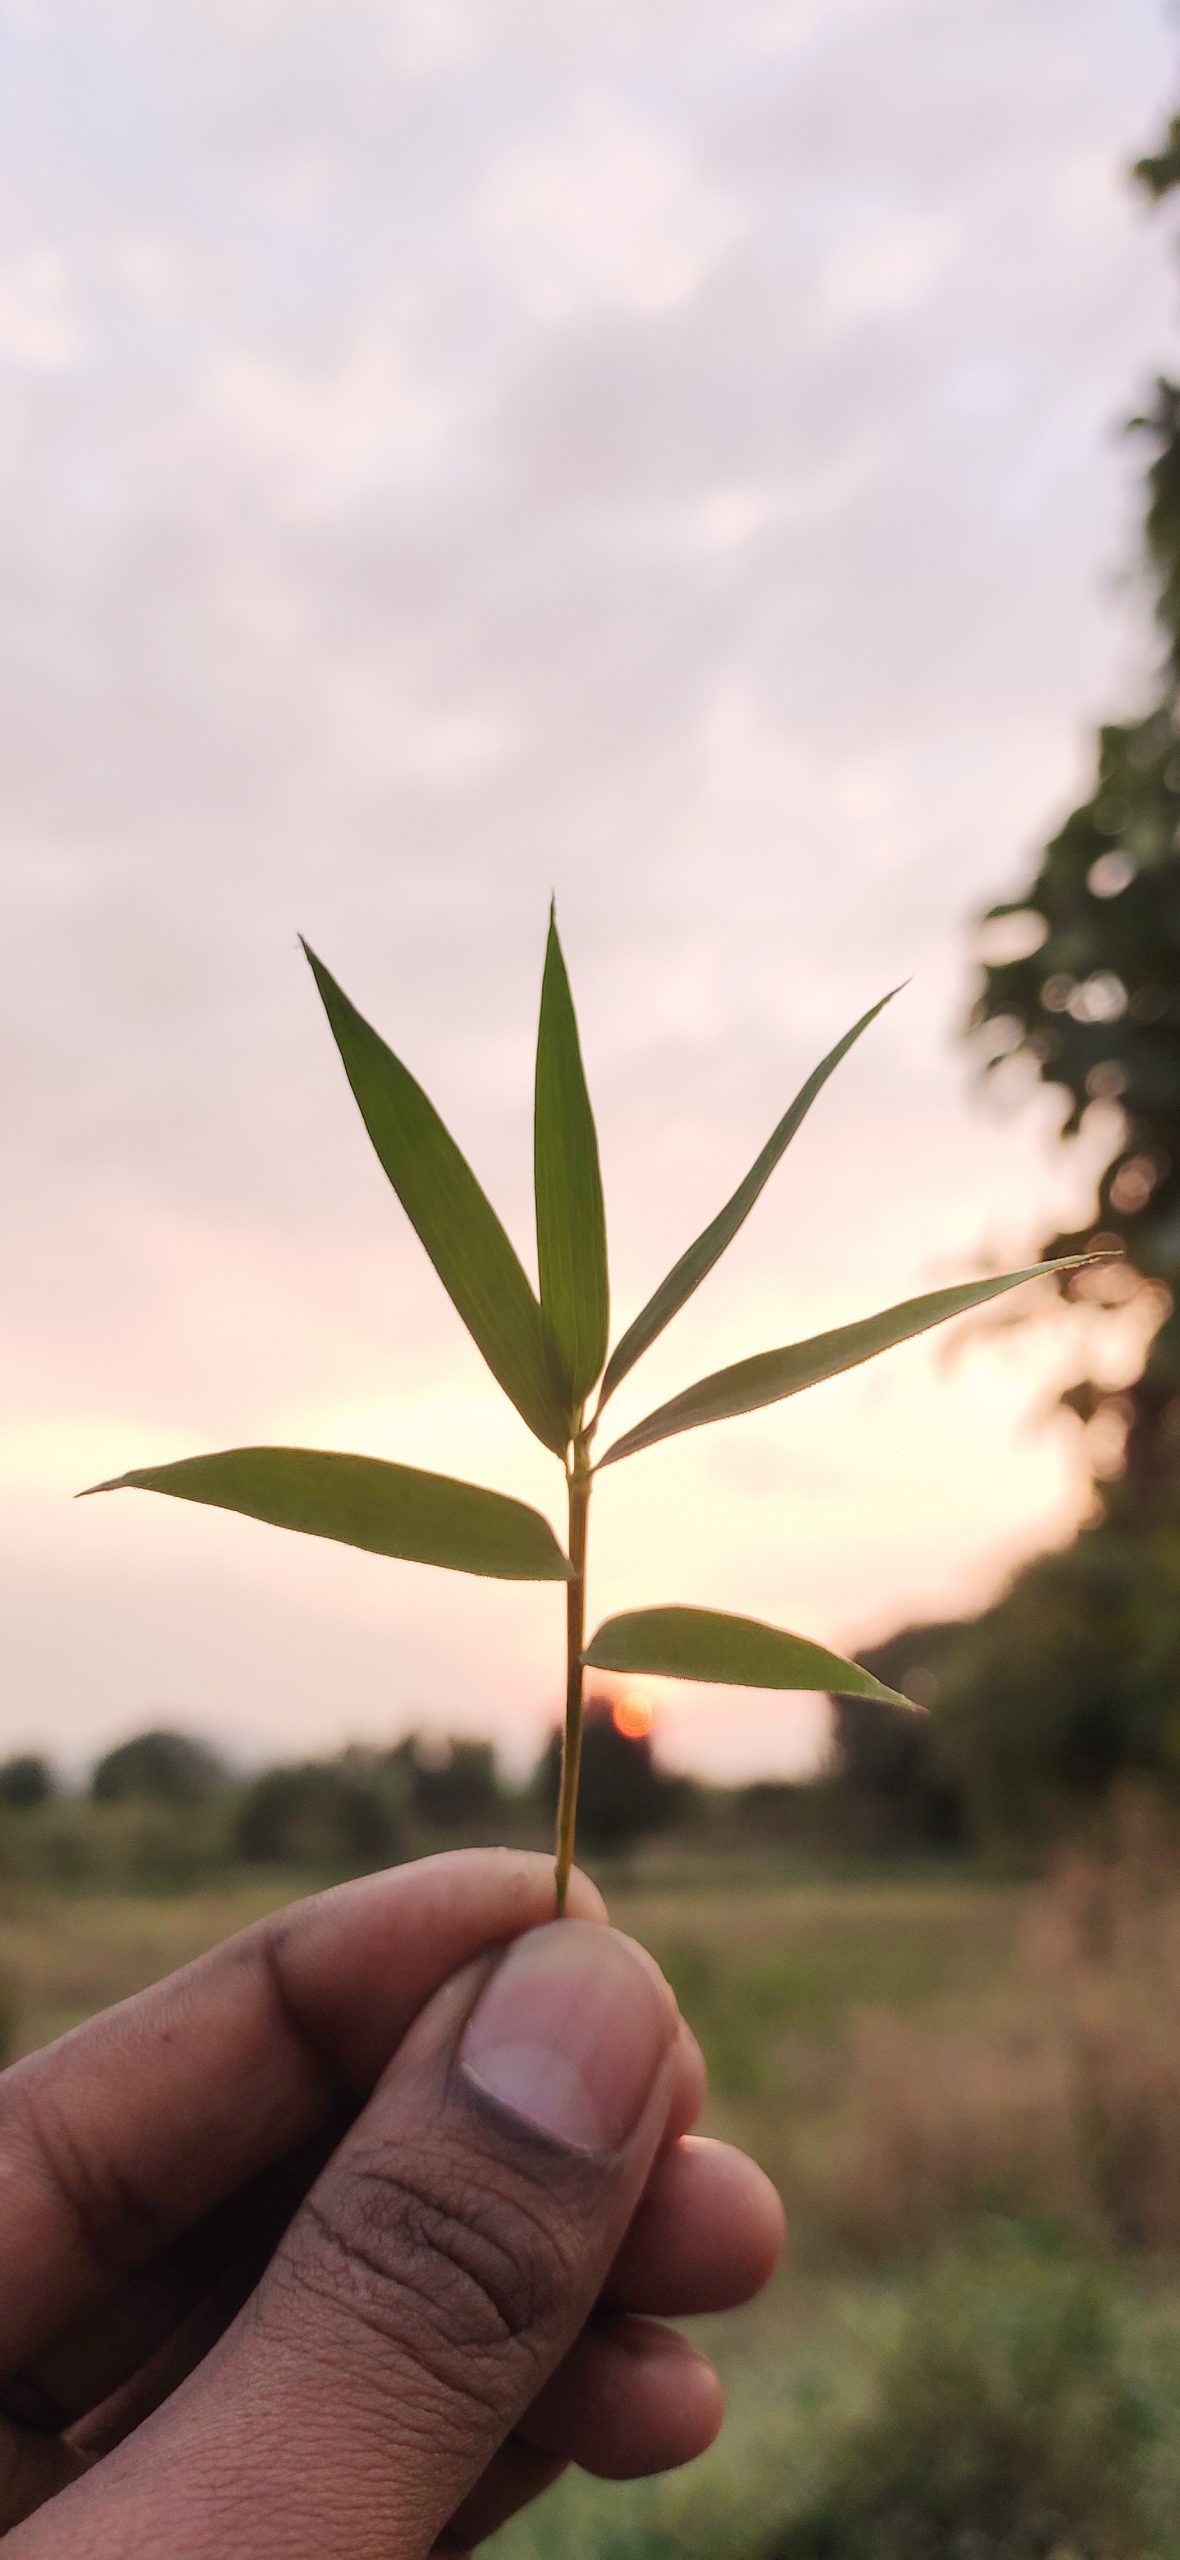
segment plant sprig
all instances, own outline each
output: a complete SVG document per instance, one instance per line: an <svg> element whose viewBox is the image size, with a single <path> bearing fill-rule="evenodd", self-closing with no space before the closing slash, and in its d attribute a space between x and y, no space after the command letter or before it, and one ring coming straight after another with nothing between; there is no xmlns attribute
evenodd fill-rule
<svg viewBox="0 0 1180 2560"><path fill-rule="evenodd" d="M1072 1257L930 1293L814 1338L751 1357L689 1386L617 1438L594 1464L592 1448L606 1401L706 1277L740 1229L832 1071L891 999L884 996L842 1037L810 1076L724 1208L684 1253L610 1352L606 1229L597 1140L564 958L551 909L537 1041L534 1140L538 1294L476 1177L420 1086L343 992L316 954L304 946L354 1096L380 1162L486 1364L531 1431L564 1465L569 1523L565 1550L542 1514L498 1492L370 1457L288 1448L240 1448L132 1471L88 1491L140 1488L207 1504L384 1555L502 1579L565 1582L567 1602L566 1694L556 1850L556 1909L564 1910L574 1850L585 1667L782 1690L830 1690L908 1707L913 1703L826 1648L758 1621L695 1607L663 1606L617 1615L585 1640L586 1563L591 1497L597 1474L676 1433L770 1405L1044 1273L1075 1268L1092 1257Z"/></svg>

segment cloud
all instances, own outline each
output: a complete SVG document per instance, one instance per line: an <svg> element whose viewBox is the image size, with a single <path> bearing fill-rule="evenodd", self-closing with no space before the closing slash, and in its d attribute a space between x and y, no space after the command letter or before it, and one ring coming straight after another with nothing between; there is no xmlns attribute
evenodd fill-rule
<svg viewBox="0 0 1180 2560"><path fill-rule="evenodd" d="M411 78L450 73L479 51L481 39L475 12L462 0L399 0L389 14L388 57L395 71Z"/></svg>
<svg viewBox="0 0 1180 2560"><path fill-rule="evenodd" d="M108 256L110 271L116 282L130 298L152 312L161 312L175 302L181 284L182 264L175 241L163 235L149 232L132 232L111 240Z"/></svg>
<svg viewBox="0 0 1180 2560"><path fill-rule="evenodd" d="M602 306L639 314L660 314L687 302L733 240L737 225L731 208L701 178L676 138L615 97L594 94L578 103L562 132L515 148L492 163L478 202L481 224L527 300L541 316L567 319L582 309Z"/></svg>
<svg viewBox="0 0 1180 2560"><path fill-rule="evenodd" d="M239 352L219 359L212 372L205 399L205 429L256 478L268 501L300 517L333 516L362 500L391 475L411 473L425 460L435 458L447 421L447 405L390 331L367 331L341 355L292 363Z"/></svg>
<svg viewBox="0 0 1180 2560"><path fill-rule="evenodd" d="M53 374L70 369L79 357L83 341L66 262L59 252L44 246L0 267L0 362L36 374Z"/></svg>
<svg viewBox="0 0 1180 2560"><path fill-rule="evenodd" d="M944 273L952 257L956 235L952 224L915 214L896 220L866 237L855 237L835 247L819 268L818 290L834 321L851 328L867 317L896 316L912 312L927 296L934 282Z"/></svg>

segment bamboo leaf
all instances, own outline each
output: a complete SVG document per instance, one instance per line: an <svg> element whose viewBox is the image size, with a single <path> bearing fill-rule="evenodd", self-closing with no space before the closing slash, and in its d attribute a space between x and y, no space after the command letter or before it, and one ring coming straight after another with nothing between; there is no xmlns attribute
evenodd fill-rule
<svg viewBox="0 0 1180 2560"><path fill-rule="evenodd" d="M754 1410L788 1397L859 1364L932 1327L1046 1273L1072 1270L1100 1257L1082 1255L922 1295L870 1317L798 1343L760 1354L706 1377L667 1402L612 1444L598 1463L601 1468L685 1430Z"/></svg>
<svg viewBox="0 0 1180 2560"><path fill-rule="evenodd" d="M252 1447L214 1453L134 1471L86 1490L92 1494L127 1488L158 1492L240 1513L279 1527L329 1539L378 1554L506 1580L568 1581L571 1569L548 1522L530 1507L502 1494L422 1470L362 1456L300 1449Z"/></svg>
<svg viewBox="0 0 1180 2560"><path fill-rule="evenodd" d="M801 1089L745 1177L718 1215L681 1257L619 1341L606 1366L599 1409L645 1351L703 1281L743 1225L771 1175L831 1073L898 990L894 989L870 1008L825 1057Z"/></svg>
<svg viewBox="0 0 1180 2560"><path fill-rule="evenodd" d="M380 1161L443 1284L496 1379L535 1435L551 1450L563 1453L569 1433L553 1383L541 1310L509 1238L466 1161L421 1087L349 1000L306 942L304 946L355 1098Z"/></svg>
<svg viewBox="0 0 1180 2560"><path fill-rule="evenodd" d="M535 1195L541 1306L571 1423L601 1372L607 1349L609 1313L605 1220L596 1131L586 1085L576 1021L554 913L551 908L538 1031L535 1100Z"/></svg>
<svg viewBox="0 0 1180 2560"><path fill-rule="evenodd" d="M909 1708L914 1703L876 1680L869 1672L810 1641L752 1619L691 1607L671 1606L625 1613L608 1621L599 1629L582 1659L590 1668L762 1688L821 1691L863 1696Z"/></svg>

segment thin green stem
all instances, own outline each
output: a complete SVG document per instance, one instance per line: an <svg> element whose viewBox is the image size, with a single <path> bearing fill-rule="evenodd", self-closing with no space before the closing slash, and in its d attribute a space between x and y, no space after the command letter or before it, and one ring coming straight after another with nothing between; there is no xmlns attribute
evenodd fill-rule
<svg viewBox="0 0 1180 2560"><path fill-rule="evenodd" d="M556 1839L556 1905L558 1917L564 1913L574 1849L583 1718L583 1660L585 1617L585 1574L591 1480L582 1437L575 1441L568 1471L569 1515L569 1556L574 1572L567 1586L567 1678Z"/></svg>

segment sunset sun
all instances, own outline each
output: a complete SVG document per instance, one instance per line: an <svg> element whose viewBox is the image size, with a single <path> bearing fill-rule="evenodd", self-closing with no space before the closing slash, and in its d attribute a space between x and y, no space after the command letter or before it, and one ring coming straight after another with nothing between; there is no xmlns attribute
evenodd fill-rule
<svg viewBox="0 0 1180 2560"><path fill-rule="evenodd" d="M646 1692L640 1689L630 1689L615 1698L612 1703L612 1718L617 1731L629 1739L644 1739L651 1731L654 1711L652 1703Z"/></svg>

